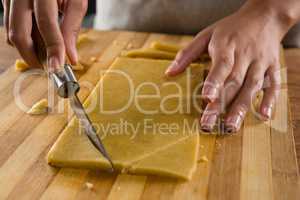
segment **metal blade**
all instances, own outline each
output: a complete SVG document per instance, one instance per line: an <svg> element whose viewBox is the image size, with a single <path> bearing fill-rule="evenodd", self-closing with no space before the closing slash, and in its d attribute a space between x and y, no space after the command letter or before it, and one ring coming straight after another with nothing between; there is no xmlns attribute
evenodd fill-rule
<svg viewBox="0 0 300 200"><path fill-rule="evenodd" d="M101 141L101 140L97 134L95 129L92 125L92 124L81 103L76 94L75 96L70 97L70 100L71 106L76 115L80 122L84 127L85 133L91 142L98 151L108 160L111 165L111 171L114 171L114 167L113 163L105 149Z"/></svg>

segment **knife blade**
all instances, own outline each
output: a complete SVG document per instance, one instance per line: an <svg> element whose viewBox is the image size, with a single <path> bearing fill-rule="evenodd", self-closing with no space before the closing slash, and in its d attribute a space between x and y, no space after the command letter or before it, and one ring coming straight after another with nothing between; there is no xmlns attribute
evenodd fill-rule
<svg viewBox="0 0 300 200"><path fill-rule="evenodd" d="M50 73L49 76L53 80L57 90L59 96L65 98L69 98L72 109L79 121L83 126L85 131L84 132L90 141L93 145L108 161L111 166L111 173L115 170L114 164L113 163L105 148L94 127L77 95L80 88L75 76L69 64L63 66L63 71L55 73ZM39 32L34 17L33 19L33 26L32 37L35 39L34 42L35 51L40 62L47 72L46 66L47 52L41 36Z"/></svg>
<svg viewBox="0 0 300 200"><path fill-rule="evenodd" d="M85 131L84 132L90 141L97 150L107 159L111 166L111 170L109 171L114 171L114 166L112 161L109 156L96 131L91 121L77 95L80 89L79 83L78 83L70 65L66 64L62 67L61 71L57 72L50 73L50 77L51 77L55 85L55 87L59 96L64 98L68 98L70 102L71 107L74 112L80 123L83 127Z"/></svg>
<svg viewBox="0 0 300 200"><path fill-rule="evenodd" d="M87 136L96 149L101 152L101 153L109 162L111 166L111 170L114 171L114 165L102 143L101 140L96 132L96 131L82 105L76 94L72 95L74 96L69 97L69 98L71 105L72 108L75 114L79 120L85 130L85 132Z"/></svg>

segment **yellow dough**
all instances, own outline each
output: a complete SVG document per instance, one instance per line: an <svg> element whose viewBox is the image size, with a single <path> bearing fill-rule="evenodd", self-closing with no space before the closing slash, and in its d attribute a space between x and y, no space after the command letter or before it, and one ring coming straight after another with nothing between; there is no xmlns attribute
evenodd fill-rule
<svg viewBox="0 0 300 200"><path fill-rule="evenodd" d="M72 69L75 71L79 71L84 70L84 66L79 62L78 61L76 65L72 65Z"/></svg>
<svg viewBox="0 0 300 200"><path fill-rule="evenodd" d="M84 66L79 62L78 61L76 65L71 65L71 66L74 72L75 71L80 71L84 70ZM66 58L66 63L70 64L71 63L69 58L68 57L67 55Z"/></svg>
<svg viewBox="0 0 300 200"><path fill-rule="evenodd" d="M124 51L122 54L122 56L133 58L144 58L157 59L172 60L176 57L176 53L164 51L152 49L133 49L135 50Z"/></svg>
<svg viewBox="0 0 300 200"><path fill-rule="evenodd" d="M78 46L83 43L90 40L90 39L86 33L83 33L79 35L77 39L77 44Z"/></svg>
<svg viewBox="0 0 300 200"><path fill-rule="evenodd" d="M155 41L151 43L151 48L158 50L170 52L177 53L182 47L178 45L174 44L167 43L156 41Z"/></svg>
<svg viewBox="0 0 300 200"><path fill-rule="evenodd" d="M113 38L112 36L104 37L103 38L103 34L99 34L99 32L94 30L87 30L86 32L82 33L78 36L77 44L78 58L79 63L84 66L85 69L89 67L94 63L91 59L91 57L95 57L98 58L103 52L103 47L106 46L110 44L110 42ZM112 35L114 35L113 32Z"/></svg>
<svg viewBox="0 0 300 200"><path fill-rule="evenodd" d="M197 92L203 78L204 65L194 64L185 72L175 77L167 78L163 74L171 61L161 60L118 58L95 88L84 104L84 108L91 111L89 115L101 138L118 171L126 173L141 174L152 174L186 179L190 179L196 167L199 145L199 131L198 122L199 112L194 105L198 105L198 99L192 98L192 90ZM55 166L64 167L76 167L98 169L109 169L110 165L92 145L79 126L77 118L73 118L53 146L48 154L48 163ZM108 113L119 109L128 104L126 109L116 113ZM132 96L138 100L131 100L131 93L138 94ZM125 131L125 122L130 125Z"/></svg>
<svg viewBox="0 0 300 200"><path fill-rule="evenodd" d="M151 47L152 49L162 51L173 53L175 53L175 54L183 48L184 47L175 44L167 43L158 41L154 41L153 43L152 41ZM202 62L206 62L210 61L210 58L208 54L206 53L200 56L197 61Z"/></svg>
<svg viewBox="0 0 300 200"><path fill-rule="evenodd" d="M182 48L181 46L174 44L167 43L156 41L155 41L151 43L151 48L141 49L135 49L131 50L122 52L122 56L126 57L135 58L141 58L158 59L171 60L175 59L176 55ZM210 58L208 54L203 54L195 61L198 62L206 62L210 61Z"/></svg>
<svg viewBox="0 0 300 200"><path fill-rule="evenodd" d="M29 111L27 111L27 114L34 115L39 115L44 114L48 112L48 103L47 99L43 99L39 101L33 105Z"/></svg>
<svg viewBox="0 0 300 200"><path fill-rule="evenodd" d="M29 70L29 65L24 61L20 59L16 59L15 64L15 70L18 71L22 72L27 70L28 68Z"/></svg>
<svg viewBox="0 0 300 200"><path fill-rule="evenodd" d="M165 149L147 157L133 164L129 169L129 173L140 174L152 174L169 176L177 178L191 179L193 174L196 169L195 163L197 162L198 149L199 143L198 134L193 137L189 137ZM177 157L182 159L173 159ZM186 175L183 178L182 174ZM164 170L167 168L169 170Z"/></svg>

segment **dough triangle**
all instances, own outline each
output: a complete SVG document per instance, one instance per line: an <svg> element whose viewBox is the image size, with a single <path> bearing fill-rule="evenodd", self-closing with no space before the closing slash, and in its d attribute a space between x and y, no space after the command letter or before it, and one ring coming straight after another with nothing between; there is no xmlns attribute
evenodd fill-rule
<svg viewBox="0 0 300 200"><path fill-rule="evenodd" d="M129 169L129 173L138 174L152 174L156 175L167 176L184 179L191 179L192 175L196 169L197 164L197 160L199 141L199 137L197 133L196 135L186 138L183 140L178 142L163 150L159 151L154 154L150 155L143 159L135 163L133 163Z"/></svg>

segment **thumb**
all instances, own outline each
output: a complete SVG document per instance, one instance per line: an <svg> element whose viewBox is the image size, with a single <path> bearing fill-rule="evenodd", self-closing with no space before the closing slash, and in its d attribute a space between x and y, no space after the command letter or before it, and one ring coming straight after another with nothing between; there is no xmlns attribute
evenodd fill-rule
<svg viewBox="0 0 300 200"><path fill-rule="evenodd" d="M63 11L64 12L63 17L63 19L61 25L61 29L64 40L67 55L70 60L71 64L75 64L78 62L78 58L76 46L76 42L78 34L80 30L81 24L86 12L87 8L87 0L69 0Z"/></svg>
<svg viewBox="0 0 300 200"><path fill-rule="evenodd" d="M179 74L185 70L189 65L207 50L208 46L211 36L212 32L212 28L208 26L208 28L204 30L197 34L197 35L187 47L178 52L175 59L168 68L165 73L168 76L174 76Z"/></svg>

